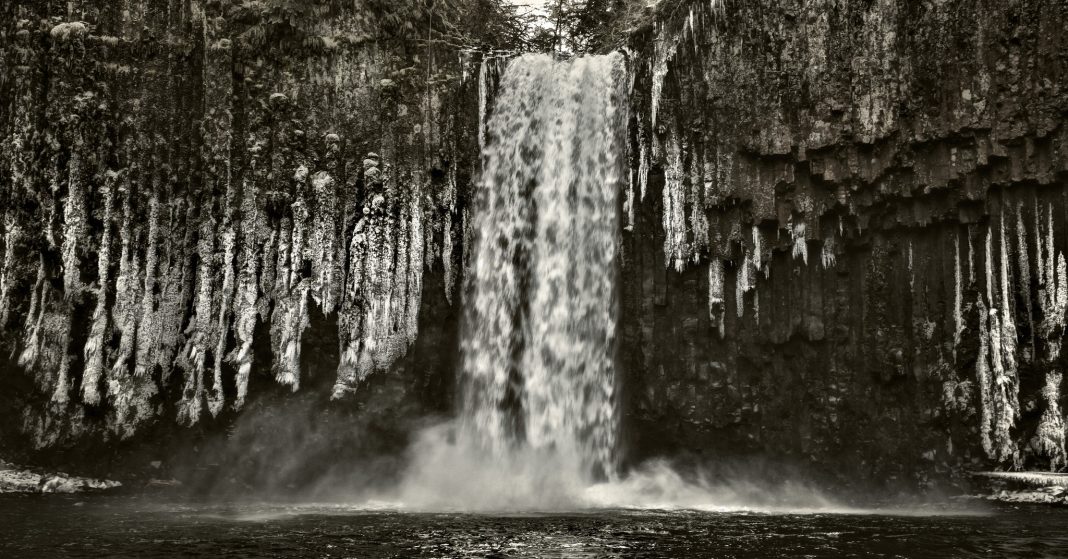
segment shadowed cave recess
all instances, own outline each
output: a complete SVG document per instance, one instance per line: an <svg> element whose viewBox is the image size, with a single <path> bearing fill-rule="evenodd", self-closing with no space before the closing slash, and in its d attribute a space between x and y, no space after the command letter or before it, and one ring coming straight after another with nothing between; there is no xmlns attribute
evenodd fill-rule
<svg viewBox="0 0 1068 559"><path fill-rule="evenodd" d="M458 413L463 318L475 284L469 278L476 252L477 203L491 129L501 82L531 45L509 39L507 14L495 0L428 3L163 0L12 1L0 5L0 457L17 462L134 480L176 478L196 490L330 491L323 479L373 484L399 472L414 433ZM603 274L615 276L613 416L611 469L665 456L681 467L798 472L839 489L960 490L972 470L1066 468L1062 341L1068 304L1068 128L1068 4L1061 2L662 1L613 11L615 35L595 49L610 57L621 136L607 155L621 164L611 196L619 227Z"/></svg>

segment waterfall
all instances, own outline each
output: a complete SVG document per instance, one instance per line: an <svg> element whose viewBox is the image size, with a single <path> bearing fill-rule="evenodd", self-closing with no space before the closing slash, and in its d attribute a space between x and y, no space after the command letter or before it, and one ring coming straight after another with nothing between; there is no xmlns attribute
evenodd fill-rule
<svg viewBox="0 0 1068 559"><path fill-rule="evenodd" d="M549 457L585 475L610 475L615 471L617 436L615 349L618 308L616 293L620 223L619 195L625 175L625 76L622 57L618 54L557 61L547 55L526 55L510 61L503 75L482 154L484 171L473 219L476 236L472 266L468 273L462 346L461 399L461 434L499 458L526 451Z"/></svg>

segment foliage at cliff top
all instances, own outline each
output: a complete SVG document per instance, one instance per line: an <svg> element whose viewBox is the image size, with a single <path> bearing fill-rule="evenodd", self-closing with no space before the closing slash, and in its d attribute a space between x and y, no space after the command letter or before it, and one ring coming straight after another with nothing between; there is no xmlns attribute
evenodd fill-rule
<svg viewBox="0 0 1068 559"><path fill-rule="evenodd" d="M340 42L393 41L404 43L438 43L457 48L480 48L486 46L522 50L528 42L528 32L514 7L499 0L216 0L222 15L239 27L241 37L250 47L273 46L322 46L328 49ZM332 22L335 26L351 30L342 36L324 37L324 22Z"/></svg>
<svg viewBox="0 0 1068 559"><path fill-rule="evenodd" d="M548 18L553 27L544 29L538 38L542 50L560 50L577 53L606 52L622 46L631 34L650 25L659 18L669 20L695 2L694 0L552 0L548 7Z"/></svg>

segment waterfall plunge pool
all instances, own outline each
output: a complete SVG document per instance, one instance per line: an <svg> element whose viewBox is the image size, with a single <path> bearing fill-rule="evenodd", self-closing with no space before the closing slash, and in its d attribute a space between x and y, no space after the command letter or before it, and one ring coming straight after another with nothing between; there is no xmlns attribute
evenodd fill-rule
<svg viewBox="0 0 1068 559"><path fill-rule="evenodd" d="M1056 557L1068 550L1068 509L1033 506L980 505L968 513L928 506L888 515L879 511L776 513L748 511L721 512L620 509L577 512L494 514L400 512L383 503L360 506L321 504L162 504L155 499L116 495L0 495L0 554L4 557L431 557L813 557L842 556L897 557Z"/></svg>

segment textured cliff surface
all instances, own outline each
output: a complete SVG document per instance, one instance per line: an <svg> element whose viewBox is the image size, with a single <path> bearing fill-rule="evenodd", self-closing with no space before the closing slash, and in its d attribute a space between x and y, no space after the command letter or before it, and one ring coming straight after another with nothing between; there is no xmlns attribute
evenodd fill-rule
<svg viewBox="0 0 1068 559"><path fill-rule="evenodd" d="M457 26L487 25L443 3L437 19L422 6L399 14L402 3L253 1L52 2L23 0L0 5L0 233L0 446L84 449L86 442L161 441L243 415L250 418L212 452L221 464L243 462L265 471L279 451L342 459L378 449L378 441L333 436L346 430L392 431L414 416L451 410L460 283L468 246L470 184L478 172L482 127L503 62L460 49ZM752 454L913 484L971 467L1065 467L1062 341L1067 303L1068 181L1068 6L1063 2L743 1L661 1L630 38L630 188L623 194L621 360L625 440L632 459L680 451L718 459Z"/></svg>
<svg viewBox="0 0 1068 559"><path fill-rule="evenodd" d="M624 237L623 321L629 440L639 454L684 449L711 457L763 452L772 458L817 463L879 479L918 481L968 467L1065 467L1062 343L1068 282L1065 271L1068 162L1068 89L1068 5L1062 2L828 2L662 2L654 25L636 31L632 39L634 55L632 181L627 208L631 225Z"/></svg>
<svg viewBox="0 0 1068 559"><path fill-rule="evenodd" d="M81 440L126 440L150 426L196 423L242 409L251 392L275 382L295 390L310 379L328 396L343 397L371 374L398 365L416 339L423 308L437 309L426 323L429 343L452 348L453 300L464 245L465 211L462 198L477 163L478 60L453 45L461 10L449 4L435 12L423 4L174 1L148 2L6 2L0 9L0 187L4 196L0 275L0 336L5 444L60 448ZM434 385L451 377L451 352L433 346L398 366L409 371L400 384ZM412 386L408 396L442 409L449 390L428 396Z"/></svg>

